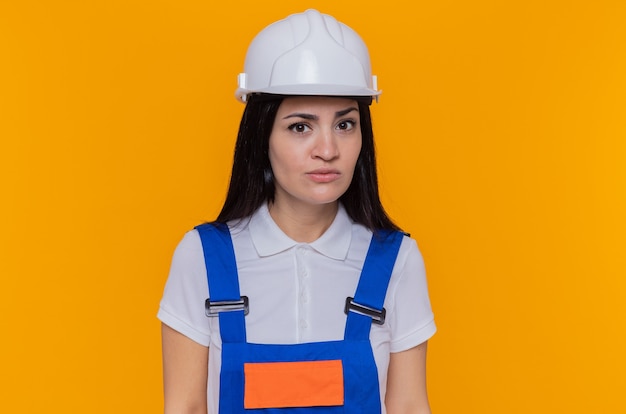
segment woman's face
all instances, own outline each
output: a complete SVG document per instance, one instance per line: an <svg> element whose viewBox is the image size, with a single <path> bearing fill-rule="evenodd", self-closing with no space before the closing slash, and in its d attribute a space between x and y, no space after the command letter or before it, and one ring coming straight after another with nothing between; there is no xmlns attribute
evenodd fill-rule
<svg viewBox="0 0 626 414"><path fill-rule="evenodd" d="M318 205L335 203L350 185L361 148L362 138L360 124L360 116L357 102L351 99L323 97L291 97L283 100L278 110L269 141L269 159L273 171L276 190L273 204L288 203L295 208L299 205Z"/></svg>

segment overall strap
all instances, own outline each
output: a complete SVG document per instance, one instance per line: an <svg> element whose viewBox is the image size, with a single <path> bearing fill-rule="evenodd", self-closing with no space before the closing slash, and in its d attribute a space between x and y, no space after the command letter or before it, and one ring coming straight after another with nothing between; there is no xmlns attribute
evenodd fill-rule
<svg viewBox="0 0 626 414"><path fill-rule="evenodd" d="M210 297L210 303L229 303L241 301L237 268L231 236L227 225L222 223L206 223L196 227L201 239L205 261ZM226 310L218 312L221 338L223 342L245 342L246 338L244 314L244 309Z"/></svg>
<svg viewBox="0 0 626 414"><path fill-rule="evenodd" d="M345 331L345 339L354 340L368 340L371 326L373 320L382 324L384 320L384 310L383 306L388 286L396 259L404 234L398 231L380 230L373 234L357 287L354 299L348 298L346 305L347 320ZM381 315L373 318L371 314Z"/></svg>

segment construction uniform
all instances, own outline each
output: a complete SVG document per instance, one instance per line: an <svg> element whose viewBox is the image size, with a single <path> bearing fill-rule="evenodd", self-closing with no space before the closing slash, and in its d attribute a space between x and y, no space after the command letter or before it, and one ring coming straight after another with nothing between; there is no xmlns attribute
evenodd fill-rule
<svg viewBox="0 0 626 414"><path fill-rule="evenodd" d="M324 235L311 244L296 243L281 232L269 216L267 206L263 206L252 217L229 225L237 261L235 270L239 272L241 291L230 297L248 296L250 313L232 325L221 320L238 319L237 312L220 313L219 318L207 318L204 314L205 297L210 296L212 301L221 302L219 288L207 283L204 256L199 230L189 232L177 250L159 314L163 322L199 343L211 347L209 367L209 413L218 413L218 404L225 404L230 398L220 396L225 387L219 373L232 370L227 365L248 363L248 385L254 387L265 384L271 388L251 391L250 395L256 396L250 404L255 407L277 404L276 400L263 401L273 386L280 388L279 381L268 383L267 376L276 378L279 372L324 371L334 378L343 376L345 397L343 402L337 399L337 388L330 387L328 395L317 400L292 403L313 405L316 413L323 407L330 412L384 412L383 400L386 388L386 370L390 353L408 349L430 338L436 329L429 303L421 258L413 240L407 237L400 238L401 243L387 294L383 296L388 318L383 325L372 325L371 318L352 326L350 319L362 319L360 314L351 311L347 317L344 312L346 296L355 296L360 274L372 236L366 228L351 221L341 206L334 222ZM370 390L360 396L350 396L351 378L367 378L368 384L359 383L356 389ZM356 355L371 355L356 363L344 360L351 350ZM369 399L373 406L350 408L353 401L365 401ZM345 373L346 366L364 369L363 373ZM330 346L338 351L323 350L320 358L308 356ZM252 360L232 362L249 353L255 354ZM298 349L292 355L287 356L284 349ZM246 397L240 393L239 403L242 408ZM261 363L271 361L268 372ZM239 412L230 406L225 412ZM319 379L314 375L311 380L314 385ZM270 408L252 408L253 412ZM240 384L228 388L242 389ZM277 353L285 359L275 359ZM294 377L282 375L283 380ZM230 257L221 253L217 257Z"/></svg>

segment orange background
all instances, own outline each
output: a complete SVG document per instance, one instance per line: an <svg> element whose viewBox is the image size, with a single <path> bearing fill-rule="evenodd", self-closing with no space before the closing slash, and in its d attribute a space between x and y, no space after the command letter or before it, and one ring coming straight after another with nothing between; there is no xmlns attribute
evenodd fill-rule
<svg viewBox="0 0 626 414"><path fill-rule="evenodd" d="M373 2L324 0L315 2L201 1L43 1L27 0L0 2L0 397L0 412L148 413L162 411L159 321L155 317L173 249L186 230L216 214L223 201L238 121L244 107L232 97L249 40L268 23L313 5L355 28L368 43L383 96L373 109L384 204L395 219L418 240L426 260L432 301L439 329L429 347L429 388L434 413L626 413L626 333L626 1L614 0Z"/></svg>

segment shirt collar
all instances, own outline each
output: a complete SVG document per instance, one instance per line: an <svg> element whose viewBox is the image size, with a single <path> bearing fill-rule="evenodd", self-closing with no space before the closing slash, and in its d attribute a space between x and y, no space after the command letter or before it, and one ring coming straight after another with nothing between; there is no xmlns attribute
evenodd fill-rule
<svg viewBox="0 0 626 414"><path fill-rule="evenodd" d="M267 204L264 204L250 217L249 228L251 238L257 252L261 257L273 255L289 249L296 245L301 244L288 237L277 225L270 216ZM338 212L330 227L324 233L321 237L308 245L320 253L330 258L338 260L344 260L347 256L348 250L351 242L352 232L352 221L341 204L339 204Z"/></svg>

